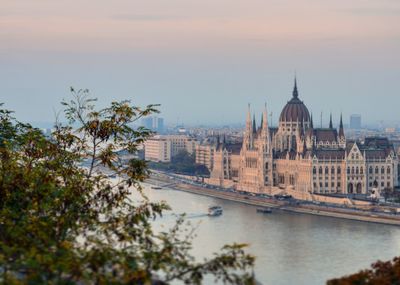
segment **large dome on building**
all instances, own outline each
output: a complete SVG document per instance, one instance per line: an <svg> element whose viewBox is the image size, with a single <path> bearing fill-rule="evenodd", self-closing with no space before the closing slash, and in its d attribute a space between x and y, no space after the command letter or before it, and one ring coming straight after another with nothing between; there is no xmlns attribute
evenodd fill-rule
<svg viewBox="0 0 400 285"><path fill-rule="evenodd" d="M298 97L297 84L296 79L295 82L292 99L286 104L282 111L280 115L279 121L282 122L309 122L311 121L309 112L307 108L304 104Z"/></svg>

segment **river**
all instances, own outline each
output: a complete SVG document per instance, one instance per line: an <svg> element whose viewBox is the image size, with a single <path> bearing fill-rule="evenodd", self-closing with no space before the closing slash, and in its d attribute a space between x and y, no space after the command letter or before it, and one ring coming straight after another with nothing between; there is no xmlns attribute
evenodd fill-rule
<svg viewBox="0 0 400 285"><path fill-rule="evenodd" d="M400 227L392 226L287 212L277 210L270 214L261 214L256 212L257 207L229 201L222 200L169 189L154 190L145 184L145 194L153 201L164 200L174 209L155 223L155 227L160 229L172 226L175 220L175 214L186 213L187 217L191 224L197 227L193 253L196 258L202 258L208 256L219 249L225 244L235 242L249 244L248 252L256 256L255 272L257 280L266 285L293 284L325 284L326 280L356 272L361 269L369 267L371 263L379 259L388 260L400 254ZM223 215L219 217L208 217L206 213L209 205L219 205L223 207Z"/></svg>

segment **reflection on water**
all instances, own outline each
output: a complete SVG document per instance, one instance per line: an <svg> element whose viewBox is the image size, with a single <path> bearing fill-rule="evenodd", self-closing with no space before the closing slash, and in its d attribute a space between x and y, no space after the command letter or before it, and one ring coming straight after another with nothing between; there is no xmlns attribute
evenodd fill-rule
<svg viewBox="0 0 400 285"><path fill-rule="evenodd" d="M166 214L163 218L156 222L155 226L164 228L173 225L176 215L186 213L186 216L194 226L198 225L193 254L198 258L209 256L225 244L236 242L249 244L248 251L257 257L255 270L257 279L264 284L324 284L327 279L355 272L368 266L373 262L379 259L384 260L392 259L395 255L400 255L400 227L345 220L279 211L275 211L271 214L264 214L256 213L256 207L228 201L171 190L153 190L146 186L145 194L153 201L164 200L173 208L173 213ZM219 205L223 207L223 215L219 217L207 217L207 210L210 205Z"/></svg>

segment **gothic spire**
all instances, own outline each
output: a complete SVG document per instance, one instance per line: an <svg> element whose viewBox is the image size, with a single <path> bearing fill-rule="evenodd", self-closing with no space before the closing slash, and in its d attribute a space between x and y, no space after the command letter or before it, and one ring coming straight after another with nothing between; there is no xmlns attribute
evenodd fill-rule
<svg viewBox="0 0 400 285"><path fill-rule="evenodd" d="M293 93L293 98L296 98L297 100L298 96L297 83L297 79L295 75L294 82L294 87L293 91L292 95Z"/></svg>
<svg viewBox="0 0 400 285"><path fill-rule="evenodd" d="M303 139L303 153L304 155L307 151L306 139Z"/></svg>
<svg viewBox="0 0 400 285"><path fill-rule="evenodd" d="M330 117L329 128L332 129L333 129L332 117L332 113L330 113Z"/></svg>
<svg viewBox="0 0 400 285"><path fill-rule="evenodd" d="M253 133L256 133L257 132L256 127L255 114L253 114L253 126L252 127Z"/></svg>
<svg viewBox="0 0 400 285"><path fill-rule="evenodd" d="M340 117L339 133L339 137L344 137L344 131L342 117L342 113Z"/></svg>
<svg viewBox="0 0 400 285"><path fill-rule="evenodd" d="M265 107L263 113L261 129L262 129L262 136L265 138L269 138L269 131L268 120L268 116L267 107L265 103Z"/></svg>
<svg viewBox="0 0 400 285"><path fill-rule="evenodd" d="M250 102L248 105L248 109L246 121L246 130L247 134L250 134L251 132L251 119L250 106Z"/></svg>
<svg viewBox="0 0 400 285"><path fill-rule="evenodd" d="M311 112L310 126L310 128L313 128L313 116Z"/></svg>

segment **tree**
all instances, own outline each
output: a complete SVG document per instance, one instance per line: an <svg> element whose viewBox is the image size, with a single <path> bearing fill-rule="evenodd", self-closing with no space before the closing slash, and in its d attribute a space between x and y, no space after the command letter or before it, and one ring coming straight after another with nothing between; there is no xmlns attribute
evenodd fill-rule
<svg viewBox="0 0 400 285"><path fill-rule="evenodd" d="M252 267L255 259L244 252L244 244L225 245L221 251L203 262L196 261L190 254L193 231L186 226L183 217L179 218L174 227L164 232L155 232L152 228L152 220L160 217L170 207L164 202L156 203L149 201L142 191L141 183L149 174L145 161L133 159L126 164L116 154L122 151L133 153L152 133L144 128L133 129L132 122L157 111L155 105L150 105L145 108L134 106L128 101L112 102L109 107L99 110L95 109L95 100L90 98L88 91L71 89L73 100L63 102L67 124L56 123L55 129L50 137L44 136L41 131L16 120L11 111L0 109L0 284L151 284L156 280L167 283L178 279L188 284L201 284L204 275L211 274L217 279L231 284L253 284ZM131 199L136 190L143 197L141 202ZM114 181L109 179L109 175L119 177Z"/></svg>
<svg viewBox="0 0 400 285"><path fill-rule="evenodd" d="M400 285L400 258L397 257L390 261L385 262L379 261L373 264L371 269L363 270L355 274L336 279L331 280L327 282L327 285Z"/></svg>
<svg viewBox="0 0 400 285"><path fill-rule="evenodd" d="M383 190L383 194L385 202L387 202L387 200L391 197L393 193L393 189L389 187L385 187Z"/></svg>
<svg viewBox="0 0 400 285"><path fill-rule="evenodd" d="M170 162L166 163L160 162L150 162L149 165L150 168L159 170L172 172L180 174L191 175L209 176L210 173L206 166L196 164L194 155L189 153L185 150L182 150L172 157Z"/></svg>

